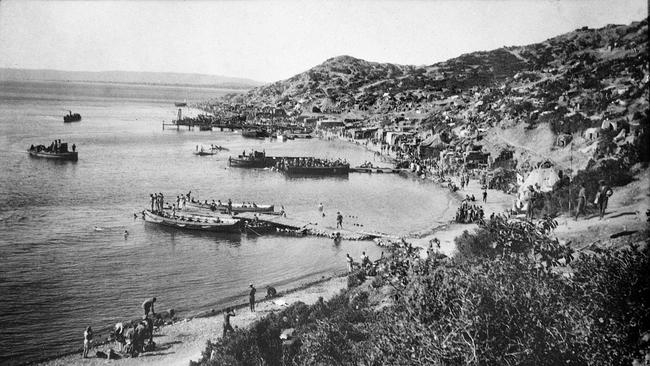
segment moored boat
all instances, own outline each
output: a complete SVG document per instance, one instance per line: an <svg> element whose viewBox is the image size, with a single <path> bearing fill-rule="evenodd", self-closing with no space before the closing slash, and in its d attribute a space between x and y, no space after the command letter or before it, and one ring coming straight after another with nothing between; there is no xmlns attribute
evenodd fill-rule
<svg viewBox="0 0 650 366"><path fill-rule="evenodd" d="M64 122L76 122L81 120L81 116L79 113L75 113L73 114L70 110L68 114L69 115L64 115L63 120L64 118Z"/></svg>
<svg viewBox="0 0 650 366"><path fill-rule="evenodd" d="M262 129L245 129L243 130L242 131L242 135L243 137L254 138L264 138L269 137L269 133Z"/></svg>
<svg viewBox="0 0 650 366"><path fill-rule="evenodd" d="M255 151L252 154L246 155L243 154L236 157L229 157L229 166L234 167L259 168L263 168L269 166L266 156L264 152Z"/></svg>
<svg viewBox="0 0 650 366"><path fill-rule="evenodd" d="M265 204L247 203L232 203L231 208L232 212L248 212L269 213L274 212L274 205ZM209 202L190 202L189 205L192 206L212 210L214 205L214 210L223 212L227 212L230 208L226 202L219 202L213 204Z"/></svg>
<svg viewBox="0 0 650 366"><path fill-rule="evenodd" d="M290 175L316 175L325 176L346 175L350 172L350 167L347 161L339 159L334 160L314 158L315 157L304 157L296 158L286 157L279 161L277 165L278 169Z"/></svg>
<svg viewBox="0 0 650 366"><path fill-rule="evenodd" d="M194 154L198 156L202 156L215 155L217 152L215 150L211 150L203 151L205 150L201 150L199 151L195 151Z"/></svg>
<svg viewBox="0 0 650 366"><path fill-rule="evenodd" d="M27 150L30 155L34 157L44 158L60 160L77 161L78 159L78 153L74 144L73 147L73 151L68 151L68 143L62 143L57 146L53 144L49 147L42 145L32 146Z"/></svg>
<svg viewBox="0 0 650 366"><path fill-rule="evenodd" d="M165 212L161 213L157 212L155 213L149 210L144 210L144 221L170 227L181 229L217 232L240 232L242 227L242 222L238 219L207 216L188 214L178 214L174 215Z"/></svg>
<svg viewBox="0 0 650 366"><path fill-rule="evenodd" d="M284 168L284 172L290 175L317 175L321 176L334 175L347 175L350 169L349 164L340 164L342 165L324 166L288 166Z"/></svg>

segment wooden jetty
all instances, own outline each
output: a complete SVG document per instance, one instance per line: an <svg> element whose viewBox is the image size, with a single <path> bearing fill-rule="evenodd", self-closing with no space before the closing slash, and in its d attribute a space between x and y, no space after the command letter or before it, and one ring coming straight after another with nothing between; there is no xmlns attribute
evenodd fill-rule
<svg viewBox="0 0 650 366"><path fill-rule="evenodd" d="M321 236L334 238L337 232L343 240L372 240L376 238L400 239L396 236L383 233L362 230L342 229L338 229L330 226L320 225L303 219L292 217L287 217L280 215L271 215L260 213L256 214L251 212L238 213L235 217L247 221L254 221L257 215L257 220L261 222L271 224L281 229L287 229L299 231L306 235Z"/></svg>

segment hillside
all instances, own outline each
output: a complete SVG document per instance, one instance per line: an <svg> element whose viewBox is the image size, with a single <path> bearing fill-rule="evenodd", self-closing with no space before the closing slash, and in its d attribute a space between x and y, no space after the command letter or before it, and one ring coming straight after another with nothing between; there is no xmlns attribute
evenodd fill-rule
<svg viewBox="0 0 650 366"><path fill-rule="evenodd" d="M313 68L290 78L253 89L246 94L234 96L239 103L278 106L310 113L313 109L327 113L364 112L368 115L398 113L412 111L425 116L449 111L459 117L470 118L475 115L496 123L495 112L503 119L542 121L551 119L542 113L552 110L554 114L573 112L585 118L598 119L623 116L622 108L611 104L622 98L630 101L635 110L643 110L647 103L640 99L643 85L647 84L648 19L628 25L612 25L599 29L583 28L536 44L469 53L447 61L425 66L410 66L371 62L344 55L332 58ZM463 113L456 113L456 107L462 107Z"/></svg>
<svg viewBox="0 0 650 366"><path fill-rule="evenodd" d="M247 79L201 74L147 72L113 71L91 72L77 71L44 70L0 68L0 80L7 81L64 81L121 83L144 84L167 85L200 86L205 86L236 89L249 89L260 85L262 83Z"/></svg>
<svg viewBox="0 0 650 366"><path fill-rule="evenodd" d="M557 137L566 134L574 135L578 149L587 148L590 141L580 140L582 132L591 127L599 127L604 123L623 124L629 133L629 123L646 126L648 106L648 23L647 19L628 25L609 25L600 29L582 28L533 45L505 47L494 50L469 53L447 61L425 66L413 66L371 62L348 56L336 57L288 79L255 88L244 94L230 94L205 109L220 110L219 105L247 106L251 109L268 106L284 109L289 117L303 114L356 115L370 123L379 120L389 124L404 119L410 119L424 137L432 131L458 134L459 129L469 132L488 131L488 151L497 152L503 147L518 148L543 135L544 144L530 147L529 152L537 152L540 157L521 151L525 159L541 160L543 156L555 155L558 163L568 165L569 153L555 150L554 142ZM584 166L595 152L592 147L575 156L578 166ZM515 128L504 136L500 131Z"/></svg>

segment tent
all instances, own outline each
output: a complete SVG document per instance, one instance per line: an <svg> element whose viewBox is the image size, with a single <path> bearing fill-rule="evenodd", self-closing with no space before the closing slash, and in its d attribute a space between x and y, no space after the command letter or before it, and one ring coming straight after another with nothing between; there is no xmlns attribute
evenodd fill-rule
<svg viewBox="0 0 650 366"><path fill-rule="evenodd" d="M554 168L540 168L530 172L530 173L520 186L518 190L520 195L526 191L527 191L529 186L532 186L535 190L543 192L548 192L552 191L554 184L561 179Z"/></svg>
<svg viewBox="0 0 650 366"><path fill-rule="evenodd" d="M427 137L425 140L420 143L420 146L424 147L439 148L443 148L447 146L442 140L440 136L440 134L435 134L435 135Z"/></svg>

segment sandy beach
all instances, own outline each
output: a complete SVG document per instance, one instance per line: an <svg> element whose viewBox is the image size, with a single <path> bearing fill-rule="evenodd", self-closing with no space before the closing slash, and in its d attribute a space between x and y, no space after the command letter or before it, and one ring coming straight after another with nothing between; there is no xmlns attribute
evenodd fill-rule
<svg viewBox="0 0 650 366"><path fill-rule="evenodd" d="M172 325L162 327L154 336L157 347L156 351L145 353L136 358L125 358L109 361L114 365L127 365L131 366L144 365L181 365L186 366L190 361L199 359L207 341L219 338L222 334L223 318L220 312L213 316L181 320ZM307 304L314 304L320 296L327 300L340 293L347 285L347 277L335 277L267 301L260 301L256 306L256 311L252 312L245 306L235 310L236 316L230 319L233 327L238 328L246 327L271 312L278 311L290 304L301 301ZM108 352L110 348L117 350L115 343L101 345L92 349L90 353L92 357L85 359L81 358L81 353L65 356L41 363L39 365L55 366L80 365L105 365L109 360L95 357L96 351Z"/></svg>

